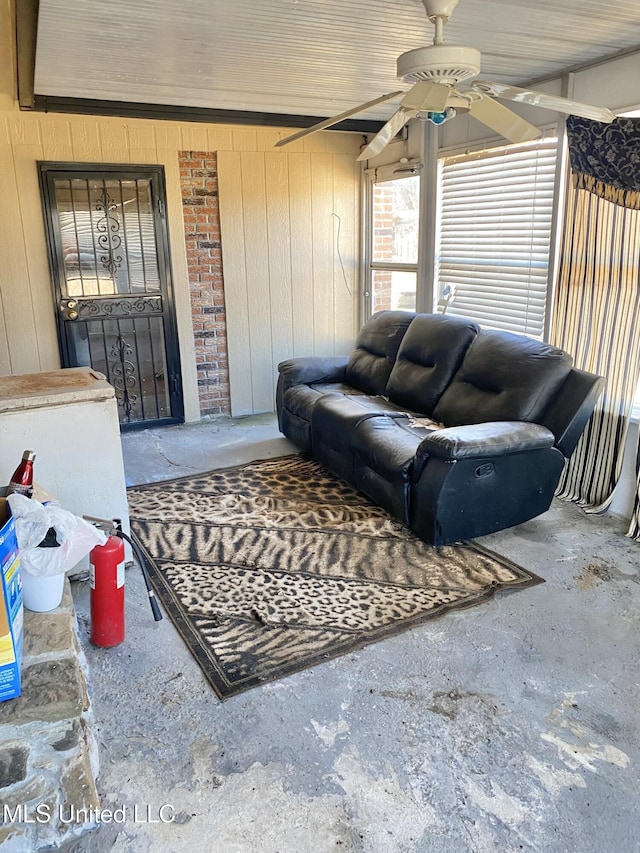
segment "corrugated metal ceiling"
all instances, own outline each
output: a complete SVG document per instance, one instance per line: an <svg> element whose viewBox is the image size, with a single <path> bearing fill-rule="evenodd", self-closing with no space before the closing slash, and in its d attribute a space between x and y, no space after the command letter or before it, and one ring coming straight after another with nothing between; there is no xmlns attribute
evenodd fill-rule
<svg viewBox="0 0 640 853"><path fill-rule="evenodd" d="M419 0L192 0L188 3L169 0L40 0L36 59L35 92L40 95L320 116L333 115L398 87L395 64L398 54L432 42L433 29ZM617 0L604 4L589 0L461 0L445 30L446 42L472 45L483 52L482 78L518 85L640 44L640 6L637 0ZM369 117L386 118L396 108L386 103L369 112Z"/></svg>

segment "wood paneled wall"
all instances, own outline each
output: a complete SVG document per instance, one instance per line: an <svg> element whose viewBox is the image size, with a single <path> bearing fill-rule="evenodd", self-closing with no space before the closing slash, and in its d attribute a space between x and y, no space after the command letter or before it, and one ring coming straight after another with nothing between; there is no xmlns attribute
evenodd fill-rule
<svg viewBox="0 0 640 853"><path fill-rule="evenodd" d="M272 145L289 131L220 125L26 113L13 109L0 110L0 375L57 369L59 360L36 161L158 163L166 168L167 210L187 420L197 420L199 413L178 161L178 150L219 151L223 257L229 338L229 361L233 415L272 410L276 362L295 354L347 352L355 336L358 244L358 203L359 171L355 158L362 137L354 134L320 133L280 150Z"/></svg>
<svg viewBox="0 0 640 853"><path fill-rule="evenodd" d="M228 335L232 414L268 411L274 407L275 364L293 356L347 354L353 343L355 330L358 257L358 169L353 153L296 151L283 155L270 149L262 151L219 151L218 158L221 228Z"/></svg>

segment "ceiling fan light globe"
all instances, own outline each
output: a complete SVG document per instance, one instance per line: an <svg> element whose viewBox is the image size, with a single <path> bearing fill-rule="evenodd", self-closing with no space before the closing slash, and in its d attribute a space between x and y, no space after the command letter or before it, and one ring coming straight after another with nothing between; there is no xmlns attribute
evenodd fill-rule
<svg viewBox="0 0 640 853"><path fill-rule="evenodd" d="M432 123L438 126L443 124L443 123L456 116L456 109L449 107L441 112L433 112L431 111L426 113L426 118Z"/></svg>

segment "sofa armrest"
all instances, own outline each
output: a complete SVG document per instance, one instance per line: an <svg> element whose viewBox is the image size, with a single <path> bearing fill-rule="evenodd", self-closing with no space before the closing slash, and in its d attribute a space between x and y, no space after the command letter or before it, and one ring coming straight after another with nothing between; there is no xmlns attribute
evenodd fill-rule
<svg viewBox="0 0 640 853"><path fill-rule="evenodd" d="M525 451L552 447L555 441L553 433L547 428L538 424L519 421L497 421L447 428L433 432L422 441L418 449L418 455L452 460L487 457L518 453Z"/></svg>
<svg viewBox="0 0 640 853"><path fill-rule="evenodd" d="M276 391L276 411L278 415L281 430L282 430L281 415L284 395L288 389L296 385L327 382L344 382L346 367L350 357L344 356L336 356L334 357L306 357L291 359L281 362L278 366L279 373Z"/></svg>
<svg viewBox="0 0 640 853"><path fill-rule="evenodd" d="M309 384L319 382L339 382L344 381L346 366L349 360L349 356L337 356L333 357L307 357L285 360L278 365L279 374L283 378L285 387L289 388L297 384Z"/></svg>

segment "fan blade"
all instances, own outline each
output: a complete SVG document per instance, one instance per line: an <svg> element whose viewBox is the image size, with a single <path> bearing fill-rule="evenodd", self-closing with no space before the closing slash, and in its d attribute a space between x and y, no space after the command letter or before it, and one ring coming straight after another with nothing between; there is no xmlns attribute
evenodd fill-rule
<svg viewBox="0 0 640 853"><path fill-rule="evenodd" d="M488 97L483 97L471 102L470 107L471 116L498 133L512 143L519 143L535 139L541 136L541 131L537 128L517 115L512 111Z"/></svg>
<svg viewBox="0 0 640 853"><path fill-rule="evenodd" d="M327 128L341 121L381 103L391 100L404 93L401 89L384 95L330 118L323 120L312 126L296 133L277 142L274 147L281 147L306 136Z"/></svg>
<svg viewBox="0 0 640 853"><path fill-rule="evenodd" d="M471 90L504 99L549 109L565 114L573 115L608 123L612 122L615 118L615 114L609 109L572 100L562 97L487 81L479 81L472 82Z"/></svg>
<svg viewBox="0 0 640 853"><path fill-rule="evenodd" d="M378 154L385 148L410 119L415 117L418 114L416 110L408 110L401 106L360 154L357 159L359 161L365 160Z"/></svg>
<svg viewBox="0 0 640 853"><path fill-rule="evenodd" d="M401 106L409 110L415 110L419 112L443 112L446 108L448 99L451 93L451 87L440 83L436 83L429 81L421 81L414 84L413 86L400 102Z"/></svg>
<svg viewBox="0 0 640 853"><path fill-rule="evenodd" d="M420 81L412 86L400 102L400 107L359 156L358 160L365 160L380 153L409 120L415 117L420 113L431 112L444 112L451 93L451 88L445 85L428 81Z"/></svg>

